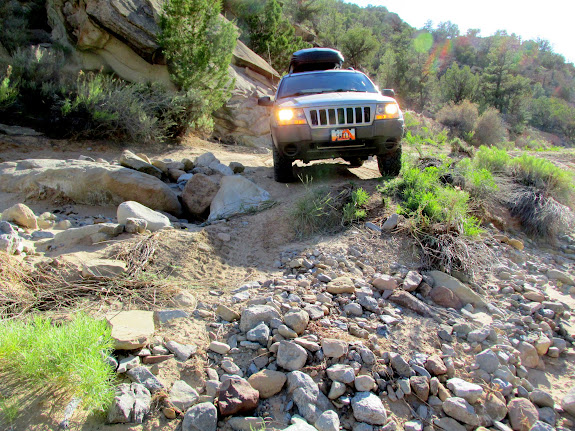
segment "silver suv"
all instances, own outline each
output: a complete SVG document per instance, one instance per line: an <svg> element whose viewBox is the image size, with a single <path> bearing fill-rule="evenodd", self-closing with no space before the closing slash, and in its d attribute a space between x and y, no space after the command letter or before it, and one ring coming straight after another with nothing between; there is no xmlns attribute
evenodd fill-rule
<svg viewBox="0 0 575 431"><path fill-rule="evenodd" d="M274 177L277 182L289 182L294 180L292 163L297 159L306 163L316 160L341 157L355 167L359 166L370 156L377 156L379 171L384 176L398 176L401 166L401 141L404 131L403 115L393 95L393 90L384 90L382 94L371 80L360 71L337 69L338 62L326 63L326 54L337 53L339 59L343 60L339 51L315 48L296 52L292 58L291 71L280 80L275 98L265 97L258 99L258 105L271 107L270 124L273 143ZM313 70L315 64L322 69L331 65L337 67L327 70ZM305 62L297 63L297 58L305 58Z"/></svg>

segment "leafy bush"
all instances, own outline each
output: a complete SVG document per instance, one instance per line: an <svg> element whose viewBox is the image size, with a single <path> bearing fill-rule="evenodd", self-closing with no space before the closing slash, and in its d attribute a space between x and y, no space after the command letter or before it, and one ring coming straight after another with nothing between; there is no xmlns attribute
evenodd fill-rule
<svg viewBox="0 0 575 431"><path fill-rule="evenodd" d="M463 141L459 138L456 137L452 139L450 143L451 147L451 152L457 154L457 153L461 153L466 155L469 157L473 157L475 153L475 152L474 148Z"/></svg>
<svg viewBox="0 0 575 431"><path fill-rule="evenodd" d="M492 174L490 171L484 168L478 168L477 165L476 160L464 159L455 164L455 171L464 178L465 188L473 198L483 198L498 189L498 187Z"/></svg>
<svg viewBox="0 0 575 431"><path fill-rule="evenodd" d="M12 66L8 66L6 74L4 78L0 79L0 110L7 108L15 102L17 98L18 92L17 86L13 82L12 84L10 78L12 70Z"/></svg>
<svg viewBox="0 0 575 431"><path fill-rule="evenodd" d="M465 100L458 104L451 103L445 106L438 112L436 117L439 122L444 125L451 128L455 136L461 137L467 139L471 136L478 118L478 109L477 105L467 100Z"/></svg>
<svg viewBox="0 0 575 431"><path fill-rule="evenodd" d="M474 141L480 145L493 146L505 141L507 138L507 131L499 112L493 108L488 108L478 119L474 131Z"/></svg>
<svg viewBox="0 0 575 431"><path fill-rule="evenodd" d="M513 159L512 164L514 177L517 181L525 186L534 188L551 196L561 203L571 206L574 202L575 192L574 180L573 175L568 172L563 170L547 160L525 154L523 154L519 157Z"/></svg>
<svg viewBox="0 0 575 431"><path fill-rule="evenodd" d="M229 98L232 81L228 74L228 69L237 38L237 33L233 24L220 17L221 5L220 0L170 0L165 3L163 14L160 19L161 32L159 40L167 60L172 80L185 91L193 91L199 96L200 100L205 100L205 105L210 113L222 106L225 101Z"/></svg>
<svg viewBox="0 0 575 431"><path fill-rule="evenodd" d="M505 149L489 148L485 146L481 146L477 152L473 160L476 167L480 169L485 169L492 173L503 173L507 171L511 160L511 158Z"/></svg>
<svg viewBox="0 0 575 431"><path fill-rule="evenodd" d="M351 202L346 203L343 209L343 223L351 223L362 219L366 217L366 210L361 208L368 202L369 198L369 194L362 188L358 188L351 192Z"/></svg>
<svg viewBox="0 0 575 431"><path fill-rule="evenodd" d="M103 359L111 353L113 346L110 330L105 321L97 321L83 314L78 314L73 321L59 326L54 326L48 318L38 317L23 321L15 320L3 320L0 335L0 363L5 377L14 381L18 386L30 389L31 393L42 393L45 389L63 391L70 398L76 396L81 398L86 408L93 411L106 409L113 396L113 386L114 371Z"/></svg>

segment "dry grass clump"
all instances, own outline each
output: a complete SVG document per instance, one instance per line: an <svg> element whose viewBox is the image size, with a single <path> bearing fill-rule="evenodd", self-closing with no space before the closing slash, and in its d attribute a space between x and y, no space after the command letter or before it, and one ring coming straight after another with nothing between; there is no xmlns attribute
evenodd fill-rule
<svg viewBox="0 0 575 431"><path fill-rule="evenodd" d="M0 318L14 318L30 312L56 310L75 306L82 300L99 301L120 300L125 304L136 304L140 306L151 307L169 299L178 289L171 281L145 271L156 249L156 235L151 235L135 243L131 243L118 254L118 259L124 260L127 264L128 270L123 276L74 279L69 276L75 269L67 265L56 267L51 264L34 270L27 267L8 255L0 254Z"/></svg>

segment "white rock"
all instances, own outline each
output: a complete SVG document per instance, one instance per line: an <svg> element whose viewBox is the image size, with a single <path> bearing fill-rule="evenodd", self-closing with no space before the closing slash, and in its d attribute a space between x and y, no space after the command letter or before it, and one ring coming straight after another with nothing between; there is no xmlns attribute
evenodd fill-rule
<svg viewBox="0 0 575 431"><path fill-rule="evenodd" d="M220 188L210 205L210 214L208 221L229 217L233 215L243 213L255 208L263 202L270 200L269 193L244 177L235 175L222 177Z"/></svg>
<svg viewBox="0 0 575 431"><path fill-rule="evenodd" d="M154 232L167 227L172 226L168 217L141 204L134 201L126 201L119 205L117 209L117 215L118 223L122 224L126 224L128 218L137 218L145 220L147 223L147 227L150 231Z"/></svg>

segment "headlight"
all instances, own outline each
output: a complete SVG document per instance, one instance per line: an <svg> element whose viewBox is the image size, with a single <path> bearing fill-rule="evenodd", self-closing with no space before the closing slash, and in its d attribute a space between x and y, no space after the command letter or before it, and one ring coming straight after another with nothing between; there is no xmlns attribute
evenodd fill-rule
<svg viewBox="0 0 575 431"><path fill-rule="evenodd" d="M307 123L303 109L284 108L277 111L277 117L279 125L290 125L299 124L299 125Z"/></svg>
<svg viewBox="0 0 575 431"><path fill-rule="evenodd" d="M399 108L396 102L391 102L393 103L377 104L375 120L390 119L399 118Z"/></svg>

